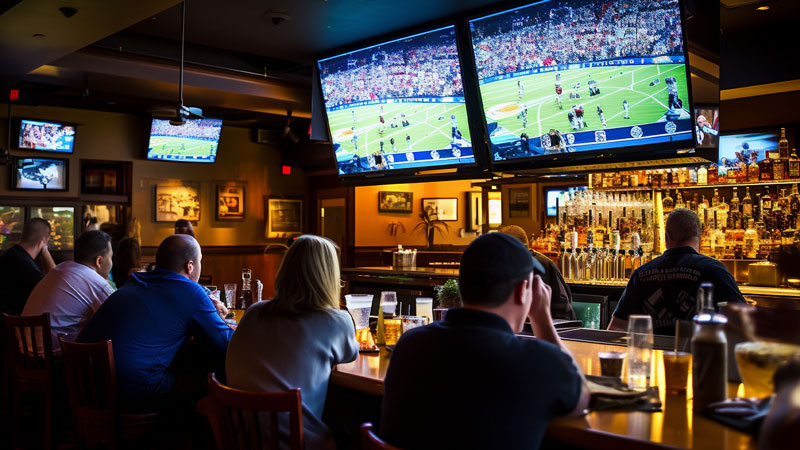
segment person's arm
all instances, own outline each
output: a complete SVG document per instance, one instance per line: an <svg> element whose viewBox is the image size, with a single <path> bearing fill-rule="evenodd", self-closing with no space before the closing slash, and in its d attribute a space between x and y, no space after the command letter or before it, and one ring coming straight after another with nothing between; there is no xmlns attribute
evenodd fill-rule
<svg viewBox="0 0 800 450"><path fill-rule="evenodd" d="M728 270L720 263L719 266L715 265L711 281L715 284L714 297L714 302L728 302L729 304L740 303L744 304L746 301L740 291L734 278Z"/></svg>
<svg viewBox="0 0 800 450"><path fill-rule="evenodd" d="M551 291L549 286L542 281L541 277L535 275L533 280L531 308L529 312L529 318L536 338L546 341L556 346L571 359L575 371L580 378L581 387L579 397L575 408L566 416L579 416L584 414L584 410L588 407L590 398L589 391L580 369L568 349L565 347L557 334L550 315L550 305Z"/></svg>
<svg viewBox="0 0 800 450"><path fill-rule="evenodd" d="M213 304L211 300L198 285L198 289L192 293L195 305L191 320L193 326L191 331L195 337L209 344L217 355L224 355L226 351L229 341L234 331L227 323L222 320Z"/></svg>
<svg viewBox="0 0 800 450"><path fill-rule="evenodd" d="M615 316L612 316L611 320L606 330L617 331L627 331L628 325L628 321Z"/></svg>
<svg viewBox="0 0 800 450"><path fill-rule="evenodd" d="M40 254L41 256L43 267L43 272L46 274L55 267L55 263L49 251L47 244L45 243L42 247Z"/></svg>
<svg viewBox="0 0 800 450"><path fill-rule="evenodd" d="M334 364L345 363L353 361L357 358L360 346L355 337L355 329L353 320L348 312L337 310L332 311L339 333L332 341L334 342L333 353Z"/></svg>
<svg viewBox="0 0 800 450"><path fill-rule="evenodd" d="M634 272L625 289L621 295L607 329L613 331L627 331L628 322L628 318L631 313L632 303L632 299L629 293L633 291L636 272Z"/></svg>

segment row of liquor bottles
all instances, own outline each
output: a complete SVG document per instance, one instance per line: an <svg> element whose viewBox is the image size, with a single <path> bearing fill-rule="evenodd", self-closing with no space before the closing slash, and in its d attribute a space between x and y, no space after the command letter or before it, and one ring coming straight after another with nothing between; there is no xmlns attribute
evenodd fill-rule
<svg viewBox="0 0 800 450"><path fill-rule="evenodd" d="M760 151L744 148L737 152L735 161L724 157L720 158L719 164L710 164L705 166L647 170L627 171L612 173L594 173L589 178L590 188L615 188L638 187L661 188L684 187L723 184L768 182L773 181L800 180L800 159L795 148L789 154L788 141L785 136L785 129L781 129L781 138L777 150L765 150L765 157L759 162Z"/></svg>
<svg viewBox="0 0 800 450"><path fill-rule="evenodd" d="M562 241L557 261L559 269L567 281L617 281L629 279L633 271L643 264L649 261L650 257L639 244L639 236L635 231L632 236L631 248L625 250L622 246L618 231L613 231L611 241L614 248L600 247L594 247L591 237L592 231L590 230L589 242L585 248L578 247L578 231L567 233L565 241Z"/></svg>

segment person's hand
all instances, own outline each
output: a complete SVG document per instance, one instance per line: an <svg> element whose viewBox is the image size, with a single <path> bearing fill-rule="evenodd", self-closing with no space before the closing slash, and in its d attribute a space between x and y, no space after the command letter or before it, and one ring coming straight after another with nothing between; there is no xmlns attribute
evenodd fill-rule
<svg viewBox="0 0 800 450"><path fill-rule="evenodd" d="M551 297L551 288L543 281L539 275L534 275L532 281L531 292L532 300L530 309L528 314L531 321L541 323L541 321L551 319L550 313Z"/></svg>
<svg viewBox="0 0 800 450"><path fill-rule="evenodd" d="M224 303L217 299L213 298L210 297L211 300L219 315L224 319L229 313L229 312Z"/></svg>
<svg viewBox="0 0 800 450"><path fill-rule="evenodd" d="M48 245L49 239L45 238L43 238L40 242L40 254L45 255L49 255L49 250Z"/></svg>

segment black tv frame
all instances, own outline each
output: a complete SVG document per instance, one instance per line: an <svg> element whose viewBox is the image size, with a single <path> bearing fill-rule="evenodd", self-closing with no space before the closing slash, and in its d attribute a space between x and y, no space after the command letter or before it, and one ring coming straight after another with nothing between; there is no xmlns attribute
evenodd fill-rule
<svg viewBox="0 0 800 450"><path fill-rule="evenodd" d="M696 128L696 119L695 110L700 109L716 109L719 115L721 125L721 111L720 104L706 103L698 103L693 105L693 124ZM698 147L696 146L697 149L712 148L719 148L719 139L724 132L720 129L717 136L717 146ZM697 137L695 133L695 143Z"/></svg>
<svg viewBox="0 0 800 450"><path fill-rule="evenodd" d="M469 23L474 20L487 16L533 5L540 2L528 0L509 3L491 8L486 8L463 16L467 33L469 59L474 63L470 68L478 96L473 103L478 103L485 133L488 163L491 171L518 173L536 173L537 169L587 165L607 164L654 159L686 158L686 150L693 148L696 138L694 126L691 127L692 133L691 146L681 145L669 142L619 148L614 148L548 155L543 155L506 161L493 161L491 157L491 145L488 134L488 123L486 119L482 96L480 96L477 71L477 66L474 62L474 54ZM678 0L684 44L683 49L687 83L686 85L688 104L684 106L693 118L694 112L694 104L692 94L688 44L686 29L686 15L685 0ZM696 152L700 158L709 159L715 152ZM715 149L700 149L704 150L717 150Z"/></svg>
<svg viewBox="0 0 800 450"><path fill-rule="evenodd" d="M74 154L78 133L78 125L71 122L67 122L27 117L12 117L10 122L11 128L11 149L28 152L31 151L52 154L60 154L67 155ZM19 143L21 131L21 124L23 120L34 121L56 124L63 126L72 126L75 131L73 138L72 147L69 152L56 150L34 148L20 147Z"/></svg>
<svg viewBox="0 0 800 450"><path fill-rule="evenodd" d="M69 159L65 158L36 157L24 156L13 156L11 162L9 165L9 187L11 190L31 192L64 192L69 191ZM17 176L16 172L20 161L25 159L44 160L55 160L63 162L64 172L64 188L60 189L48 189L22 188L17 185L16 180Z"/></svg>
<svg viewBox="0 0 800 450"><path fill-rule="evenodd" d="M156 117L149 116L146 129L146 140L143 160L162 163L178 163L180 164L191 163L208 165L212 165L216 163L219 156L219 150L222 140L223 133L222 133L225 122L225 120L217 117L202 117L205 119L214 119L222 121L220 128L220 136L217 145L217 151L213 162L186 160L155 159L148 157L149 151L150 138L152 137L151 130L152 132L152 120L158 119L158 120L169 120L167 119L159 119Z"/></svg>

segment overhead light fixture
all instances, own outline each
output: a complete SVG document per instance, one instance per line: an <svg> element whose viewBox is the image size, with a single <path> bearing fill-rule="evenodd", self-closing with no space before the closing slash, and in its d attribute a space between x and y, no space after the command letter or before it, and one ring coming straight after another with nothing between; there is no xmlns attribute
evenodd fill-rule
<svg viewBox="0 0 800 450"><path fill-rule="evenodd" d="M763 5L765 6L761 6L757 7L757 10L760 11L766 11L770 9L770 6L768 5Z"/></svg>

